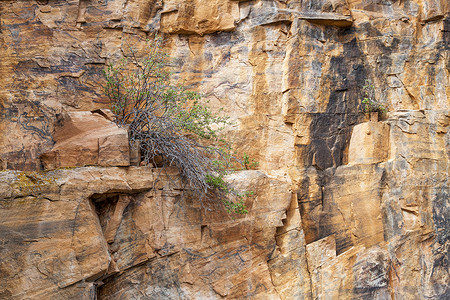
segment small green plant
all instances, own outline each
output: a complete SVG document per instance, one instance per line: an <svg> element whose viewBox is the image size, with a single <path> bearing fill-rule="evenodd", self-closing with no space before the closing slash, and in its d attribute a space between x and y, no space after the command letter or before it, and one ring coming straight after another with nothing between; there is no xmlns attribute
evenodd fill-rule
<svg viewBox="0 0 450 300"><path fill-rule="evenodd" d="M375 88L371 81L367 78L363 87L364 96L362 101L364 113L378 112L380 114L384 114L388 111L387 110L385 106L375 99Z"/></svg>
<svg viewBox="0 0 450 300"><path fill-rule="evenodd" d="M247 214L248 212L248 210L247 210L243 199L238 200L240 201L235 202L227 200L224 200L224 205L227 212L230 213L243 214Z"/></svg>
<svg viewBox="0 0 450 300"><path fill-rule="evenodd" d="M242 162L246 170L253 169L257 168L259 166L259 162L255 161L255 160L250 158L248 154L244 153Z"/></svg>
<svg viewBox="0 0 450 300"><path fill-rule="evenodd" d="M210 174L206 174L206 182L213 188L221 190L225 192L228 192L229 188L227 184L223 178L223 174L215 175Z"/></svg>
<svg viewBox="0 0 450 300"><path fill-rule="evenodd" d="M173 60L162 50L163 38L156 36L153 40L146 40L144 49L138 50L129 45L122 50L123 58L109 65L105 71L106 82L105 93L110 98L112 110L115 115L115 122L120 126L128 128L130 145L139 145L142 161L164 167L177 166L184 183L199 196L200 200L212 198L220 199L228 212L247 213L242 199L242 195L225 182L224 177L236 162L247 168L256 164L246 155L243 162L234 156L227 141L220 137L219 132L229 123L228 118L220 115L222 111L212 112L205 102L200 101L202 95L188 90L184 85L172 83L170 68Z"/></svg>

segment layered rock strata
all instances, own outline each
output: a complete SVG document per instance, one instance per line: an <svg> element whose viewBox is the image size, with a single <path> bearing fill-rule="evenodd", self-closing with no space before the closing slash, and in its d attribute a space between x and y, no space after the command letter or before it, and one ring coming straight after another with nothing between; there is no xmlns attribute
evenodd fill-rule
<svg viewBox="0 0 450 300"><path fill-rule="evenodd" d="M0 247L2 259L0 263L1 277L0 296L4 299L42 298L75 299L130 299L141 298L150 299L213 298L223 296L241 298L252 294L256 297L278 297L271 280L270 270L283 270L282 266L269 266L268 262L276 245L275 234L291 202L288 182L267 175L260 171L246 171L235 174L230 180L239 180L241 188L258 188L257 194L246 202L251 212L248 216L232 218L219 210L207 212L207 209L218 208L211 203L201 204L182 190L175 170L167 172L145 167L110 168L87 167L56 170L43 173L9 171L0 173L2 186L0 213L1 220Z"/></svg>
<svg viewBox="0 0 450 300"><path fill-rule="evenodd" d="M223 107L234 123L225 130L236 149L257 160L262 171L235 177L238 185L250 181L258 196L249 204L251 215L233 220L220 213L203 213L194 199L186 205L149 195L165 189L152 189L152 176L137 168L83 168L55 171L57 183L46 181L42 174L2 171L1 228L0 252L9 259L0 261L0 294L3 298L50 297L65 299L85 297L96 290L99 299L169 298L340 299L449 299L449 205L448 168L450 151L449 114L450 6L446 0L362 1L358 0L180 1L176 0L102 1L0 1L0 108L0 156L2 169L36 171L41 169L40 155L55 147L54 126L58 114L74 111L92 111L109 106L103 93L102 69L121 57L121 45L136 44L155 29L165 32L167 51L174 57L175 77L201 93L213 108ZM376 100L384 104L389 112L378 122L366 122L361 103L366 78L373 82ZM128 181L138 169L148 175L148 182L136 189ZM77 202L86 221L83 231L73 230ZM25 187L39 185L52 187L38 195L16 187L22 179ZM143 198L139 210L134 199L116 206L120 194ZM174 205L168 220L160 207ZM110 217L116 225L103 234ZM95 236L92 240L83 240L84 231ZM52 201L63 194L68 200ZM172 253L164 245L176 245ZM65 246L58 252L56 241ZM143 234L150 242L141 244ZM169 199L177 199L170 191Z"/></svg>

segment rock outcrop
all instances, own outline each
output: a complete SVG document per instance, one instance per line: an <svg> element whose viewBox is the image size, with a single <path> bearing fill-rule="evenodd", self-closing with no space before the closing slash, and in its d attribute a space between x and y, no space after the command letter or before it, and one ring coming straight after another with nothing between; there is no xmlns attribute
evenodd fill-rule
<svg viewBox="0 0 450 300"><path fill-rule="evenodd" d="M128 133L126 129L118 127L112 120L113 116L111 112L106 110L99 110L96 112L70 112L59 116L53 137L55 144L51 150L42 154L40 158L46 170L67 167L75 167L92 165L107 166L130 166L130 149L128 139Z"/></svg>
<svg viewBox="0 0 450 300"><path fill-rule="evenodd" d="M247 171L235 174L230 180L239 180L242 189L257 188L257 193L245 203L252 210L249 215L233 219L224 212L217 211L207 212L206 209L215 207L213 203L203 205L183 192L176 172L165 172L145 167L87 167L57 170L41 173L8 171L0 173L2 185L0 216L2 221L0 239L2 259L0 263L2 299L41 298L76 299L91 299L95 294L101 299L168 298L175 299L188 297L203 298L226 296L241 298L251 293L259 297L273 298L278 295L271 281L270 270L284 272L283 264L276 267L268 263L276 244L274 237L291 202L288 181L269 176L260 171ZM304 260L304 254L298 257Z"/></svg>
<svg viewBox="0 0 450 300"><path fill-rule="evenodd" d="M75 299L97 295L98 299L218 298L283 299L450 299L449 248L450 244L449 205L450 109L450 4L445 0L264 0L240 1L172 0L56 1L0 0L0 170L0 254L0 299L41 298ZM105 140L101 148L89 148L99 156L88 163L72 159L71 165L105 165L41 173L41 155L59 147L56 115L108 108L108 100L104 95L102 69L122 56L121 47L127 43L141 46L139 41L150 36L153 29L165 33L167 52L175 58L173 79L185 82L191 88L200 92L214 109L223 108L233 123L224 130L236 149L259 161L259 170L234 175L236 183L257 193L248 203L250 215L233 219L219 211L205 212L195 199L181 198L182 189L161 179L156 189L154 169L121 166L110 153L101 161L100 149L125 154L119 158L127 165L126 151L110 147L118 141ZM378 121L367 121L362 111L362 88L368 78L375 87L375 97L389 112ZM89 114L100 123L110 122L95 113ZM75 147L64 148L73 159Z"/></svg>
<svg viewBox="0 0 450 300"><path fill-rule="evenodd" d="M389 125L383 122L364 122L353 127L352 135L349 143L348 162L350 164L369 164L382 162L387 160L389 153Z"/></svg>

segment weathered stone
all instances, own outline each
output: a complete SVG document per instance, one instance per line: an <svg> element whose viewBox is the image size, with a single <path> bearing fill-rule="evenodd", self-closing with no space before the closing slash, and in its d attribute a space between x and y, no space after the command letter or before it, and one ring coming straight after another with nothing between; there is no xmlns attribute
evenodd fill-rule
<svg viewBox="0 0 450 300"><path fill-rule="evenodd" d="M169 33L188 34L198 34L203 35L209 33L220 31L229 31L235 29L235 24L239 19L239 3L236 1L226 1L216 0L205 2L201 0L176 1L167 1L161 14L161 31ZM220 15L220 19L216 17Z"/></svg>
<svg viewBox="0 0 450 300"><path fill-rule="evenodd" d="M450 9L448 2L446 3L442 0L426 0L422 1L422 20L425 22L435 21L443 18L444 17L446 8Z"/></svg>
<svg viewBox="0 0 450 300"><path fill-rule="evenodd" d="M359 0L169 1L154 0L76 1L5 1L0 1L0 157L1 169L40 170L40 155L54 147L52 135L57 114L74 111L93 111L109 120L99 109L108 107L102 72L106 64L122 58L121 46L127 43L137 46L155 29L165 32L165 50L175 58L173 78L202 93L214 110L221 108L233 121L224 133L236 149L259 161L260 171L234 176L239 186L258 192L255 199L246 201L251 214L232 220L226 213L208 212L196 200L181 204L181 194L146 168L82 168L65 171L54 180L39 173L0 172L1 227L20 228L0 232L13 238L1 243L0 299L35 298L80 299L97 295L99 299L136 298L230 298L281 299L304 298L361 299L449 299L448 249L450 245L448 167L450 154L449 81L450 6L446 0L363 1ZM120 195L133 193L133 199L124 211L108 254L94 262L106 241L82 239L105 229ZM24 243L20 233L27 232L28 221L33 240L48 231L45 221L74 219L75 203L85 189L93 209L83 200L78 214L89 222L77 225L72 250L68 250L72 227L63 222L56 224L58 241L44 238ZM385 105L389 113L381 123L360 125L364 120L361 101L366 78L375 86L375 99ZM103 151L83 159L115 165L115 138L102 139ZM351 133L374 125L384 134L357 147ZM87 215L87 211L102 211L97 226ZM105 284L96 291L92 280L104 276ZM50 251L29 248L34 245L47 245ZM38 219L38 211L45 211L45 220ZM140 164L135 151L132 164ZM332 255L334 236L337 256ZM81 146L97 147L87 142ZM173 176L175 186L181 182Z"/></svg>
<svg viewBox="0 0 450 300"><path fill-rule="evenodd" d="M3 259L1 265L2 282L7 282L0 292L13 298L55 295L65 296L73 286L86 281L92 283L99 279L106 282L98 292L100 297L111 297L117 295L124 299L131 298L137 291L133 285L122 285L123 281L128 282L136 274L168 272L172 269L184 275L183 279L175 275L171 280L175 286L149 286L150 281L159 282L160 278L150 277L141 282L144 293L149 296L177 295L177 285L182 293L189 294L191 288L196 289L198 294L207 296L228 295L234 298L239 298L250 293L264 297L276 297L277 293L271 283L267 259L273 251L275 240L268 238L275 235L277 225L272 222L285 212L290 201L287 182L268 176L260 171L247 171L236 174L232 180L240 179L245 188L259 187L254 196L246 201L248 207L255 208L249 215L233 219L217 207L217 211L205 215L201 205L196 200L180 196L180 186L163 173L147 168L110 168L89 167L52 171L43 175L8 172L2 172L1 179L13 187L14 193L0 200L0 214L2 218L1 250L9 259ZM42 176L46 181L32 183L24 180L33 176ZM158 190L154 190L155 177L167 183ZM28 212L22 219L18 217L20 209ZM207 282L202 283L202 278L213 270L214 274L209 274ZM79 298L88 297L92 290L88 289ZM247 281L244 285L241 281L241 274L246 274ZM48 191L57 188L59 193L53 195ZM217 216L222 216L222 222L217 224Z"/></svg>
<svg viewBox="0 0 450 300"><path fill-rule="evenodd" d="M308 265L309 270L315 270L319 268L323 265L330 261L334 260L336 257L336 241L334 236L331 235L319 240L306 245Z"/></svg>
<svg viewBox="0 0 450 300"><path fill-rule="evenodd" d="M271 284L266 259L273 249L274 241L266 238L275 234L276 226L266 219L274 210L270 203L280 205L278 215L285 211L290 194L284 190L288 185L257 171L248 171L235 175L244 180L238 181L247 188L259 186L256 196L251 202L247 201L247 206L253 208L249 216L232 220L222 212L216 211L204 215L200 205L189 205L190 201L182 200L175 200L174 195L150 192L136 198L130 205L117 232L116 238L111 247L117 249L113 256L117 258L118 268L130 270L104 280L105 284L99 291L99 296L105 298L116 296L125 299L133 298L140 289L145 296L158 298L168 294L172 298L181 298L195 293L198 297L216 298L220 295L238 299L250 293L263 297L268 296L275 298L276 294ZM146 261L144 265L129 269L132 265L137 265ZM140 287L128 286L130 280ZM246 274L246 281L242 283L241 274ZM222 223L217 223L218 216L222 216ZM275 202L271 199L279 199L284 201ZM266 287L260 289L258 285Z"/></svg>
<svg viewBox="0 0 450 300"><path fill-rule="evenodd" d="M45 169L53 169L63 167L69 167L93 165L110 166L130 166L130 151L128 143L128 134L126 129L120 128L101 114L88 112L69 112L60 117L54 135L55 145L51 150L42 154L41 157Z"/></svg>
<svg viewBox="0 0 450 300"><path fill-rule="evenodd" d="M131 200L129 195L119 195L119 199L118 199L112 214L108 221L107 222L106 227L104 231L104 235L107 242L110 243L114 242L116 233L119 226L122 220L122 216L124 211L130 202Z"/></svg>
<svg viewBox="0 0 450 300"><path fill-rule="evenodd" d="M304 234L302 229L299 209L296 194L291 197L291 203L286 213L286 217L283 220L283 226L277 228L276 237L276 243L277 247L269 261L269 268L272 282L277 292L281 299L296 298L302 299L309 298L311 290L310 278L306 261L305 250L305 243Z"/></svg>
<svg viewBox="0 0 450 300"><path fill-rule="evenodd" d="M27 196L23 193L21 198L2 199L0 212L2 220L1 248L3 257L1 265L2 281L6 284L0 293L8 295L13 299L31 297L62 297L67 292L58 291L74 284L85 280L94 281L105 273L110 260L106 244L100 237L101 230L97 223L87 202L75 197L71 202L47 199L40 197ZM24 219L19 219L20 211L28 211Z"/></svg>
<svg viewBox="0 0 450 300"><path fill-rule="evenodd" d="M378 163L387 160L389 152L389 125L381 122L366 122L354 126L349 146L348 155L348 164L365 164Z"/></svg>
<svg viewBox="0 0 450 300"><path fill-rule="evenodd" d="M96 213L88 198L96 193L109 192L111 183L118 189L118 181L129 187L123 191L132 191L126 180L140 180L139 189L150 187L142 175L153 178L153 171L133 168L128 170L118 169L85 168L82 169L61 170L39 174L12 172L2 172L0 182L7 182L14 192L3 196L0 202L1 228L0 241L3 260L0 264L2 281L5 285L1 286L0 294L8 298L38 297L42 298L53 297L68 299L74 297L81 299L88 299L96 293L92 283L105 274L111 261L110 254ZM22 210L28 212L21 218L19 217ZM66 187L75 184L76 189ZM84 284L85 280L92 284ZM51 193L56 188L57 193Z"/></svg>
<svg viewBox="0 0 450 300"><path fill-rule="evenodd" d="M388 288L389 277L388 276L388 256L386 251L377 247L368 250L361 248L353 248L318 268L313 271L313 278L314 282L324 282L324 284L314 285L313 292L313 298L331 298L336 299L357 297L364 299L388 299L390 294Z"/></svg>
<svg viewBox="0 0 450 300"><path fill-rule="evenodd" d="M340 254L355 245L361 244L370 247L383 241L383 223L381 219L382 212L380 207L381 193L383 186L384 169L374 165L351 165L328 170L324 177L318 180L314 180L315 174L308 175L308 180L305 184L299 197L306 239L307 244L334 234L336 239L337 254Z"/></svg>

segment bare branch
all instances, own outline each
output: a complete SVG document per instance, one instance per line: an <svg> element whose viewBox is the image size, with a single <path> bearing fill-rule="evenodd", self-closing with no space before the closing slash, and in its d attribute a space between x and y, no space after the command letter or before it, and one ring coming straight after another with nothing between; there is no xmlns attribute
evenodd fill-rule
<svg viewBox="0 0 450 300"><path fill-rule="evenodd" d="M232 160L241 162L231 155L229 146L223 141L218 138L218 130L214 130L210 125L227 125L227 118L221 117L216 113L211 112L206 106L199 103L200 95L194 92L187 91L184 86L170 84L170 74L167 70L171 59L162 51L162 39L158 36L152 41L148 41L144 51L139 51L126 43L128 48L121 51L125 56L122 64L110 65L105 72L107 83L105 87L106 95L111 99L113 111L116 115L116 123L120 126L127 127L131 144L139 144L142 160L164 168L172 166L178 167L184 184L192 191L197 194L202 202L216 199L218 204L223 204L227 210L239 213L247 213L242 201L242 195L224 182L223 178L232 164ZM236 201L230 201L233 195Z"/></svg>

